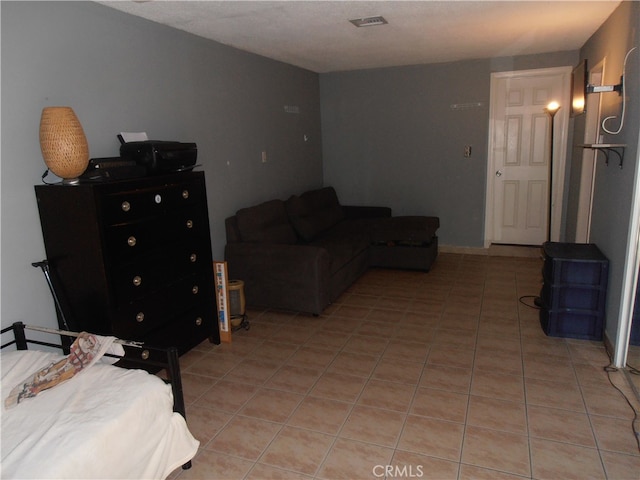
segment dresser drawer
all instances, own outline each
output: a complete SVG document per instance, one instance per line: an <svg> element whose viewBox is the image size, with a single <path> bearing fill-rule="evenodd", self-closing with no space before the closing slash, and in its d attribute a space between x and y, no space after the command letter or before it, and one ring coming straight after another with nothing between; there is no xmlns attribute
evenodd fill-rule
<svg viewBox="0 0 640 480"><path fill-rule="evenodd" d="M102 210L105 224L109 225L129 222L133 220L164 214L165 212L191 205L201 204L206 197L206 191L203 183L195 180L189 182L154 186L147 188L105 194L102 198Z"/></svg>
<svg viewBox="0 0 640 480"><path fill-rule="evenodd" d="M163 316L163 321L156 325L125 322L119 322L116 327L117 331L115 334L119 337L139 341L145 340L149 345L174 347L180 344L176 340L164 341L162 345L150 341L149 338L156 332L164 331L168 329L173 331L177 334L177 326L179 321L179 328L193 329L201 326L204 322L204 318L211 317L211 306L201 302L199 303L190 305L189 309L174 315L170 316L165 312Z"/></svg>
<svg viewBox="0 0 640 480"><path fill-rule="evenodd" d="M177 244L191 244L196 240L205 237L208 229L208 220L206 211L191 207L186 207L162 216L158 216L123 224L113 225L106 228L105 235L105 244L108 257L114 262L130 259L137 256L146 254L155 249L171 246Z"/></svg>
<svg viewBox="0 0 640 480"><path fill-rule="evenodd" d="M144 297L160 290L175 282L190 276L206 272L212 275L212 262L209 245L201 241L191 246L182 246L167 251L163 250L154 251L150 254L144 255L131 262L112 268L112 278L113 288L118 306Z"/></svg>
<svg viewBox="0 0 640 480"><path fill-rule="evenodd" d="M151 333L144 339L151 345L158 345L162 347L167 347L176 346L180 355L197 345L208 338L217 338L218 334L217 320L212 306L203 305L185 313L178 318L174 319L170 324Z"/></svg>

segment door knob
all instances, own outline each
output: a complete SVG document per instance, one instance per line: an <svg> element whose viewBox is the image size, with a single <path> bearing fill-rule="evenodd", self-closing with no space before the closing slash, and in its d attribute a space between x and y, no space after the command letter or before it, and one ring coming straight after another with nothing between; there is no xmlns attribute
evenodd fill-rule
<svg viewBox="0 0 640 480"><path fill-rule="evenodd" d="M498 172L497 170L495 174L496 176L497 177L503 176L502 175L502 171L498 170Z"/></svg>

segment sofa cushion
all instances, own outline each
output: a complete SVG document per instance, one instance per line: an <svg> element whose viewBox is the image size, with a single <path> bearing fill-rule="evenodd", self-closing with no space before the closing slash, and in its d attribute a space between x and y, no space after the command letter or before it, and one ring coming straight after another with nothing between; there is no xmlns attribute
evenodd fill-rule
<svg viewBox="0 0 640 480"><path fill-rule="evenodd" d="M236 213L237 225L242 241L246 242L261 243L288 244L295 244L297 241L297 236L290 223L287 216L283 200L272 200L256 206L242 209Z"/></svg>
<svg viewBox="0 0 640 480"><path fill-rule="evenodd" d="M338 223L345 218L345 216L336 194L335 190L331 187L323 188L306 192L299 196L293 196L287 200L286 205L287 213L294 229L302 239L308 242L312 241L320 234Z"/></svg>
<svg viewBox="0 0 640 480"><path fill-rule="evenodd" d="M343 229L338 228L328 231L326 235L322 235L309 244L311 245L321 247L328 251L331 261L331 273L334 274L350 262L368 249L370 244L367 236L358 232L348 232Z"/></svg>

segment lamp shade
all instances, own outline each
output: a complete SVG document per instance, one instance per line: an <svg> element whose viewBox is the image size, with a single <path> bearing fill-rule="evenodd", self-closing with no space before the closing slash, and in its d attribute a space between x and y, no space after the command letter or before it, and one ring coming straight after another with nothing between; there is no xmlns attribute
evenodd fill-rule
<svg viewBox="0 0 640 480"><path fill-rule="evenodd" d="M72 108L68 107L47 107L42 110L39 135L41 149L45 164L55 175L66 180L78 178L86 169L89 161L89 151L87 141L82 127Z"/></svg>

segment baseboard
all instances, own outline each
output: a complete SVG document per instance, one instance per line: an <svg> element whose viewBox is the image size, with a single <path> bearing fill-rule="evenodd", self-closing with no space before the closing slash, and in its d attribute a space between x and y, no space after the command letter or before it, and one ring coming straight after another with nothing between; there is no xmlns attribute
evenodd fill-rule
<svg viewBox="0 0 640 480"><path fill-rule="evenodd" d="M492 244L489 248L479 247L465 247L446 245L439 246L439 253L448 253L472 255L497 256L519 257L530 258L541 258L541 248L539 247L508 245L500 245Z"/></svg>
<svg viewBox="0 0 640 480"><path fill-rule="evenodd" d="M489 249L481 247L465 247L444 245L440 245L438 249L440 253L470 254L471 255L488 255Z"/></svg>

